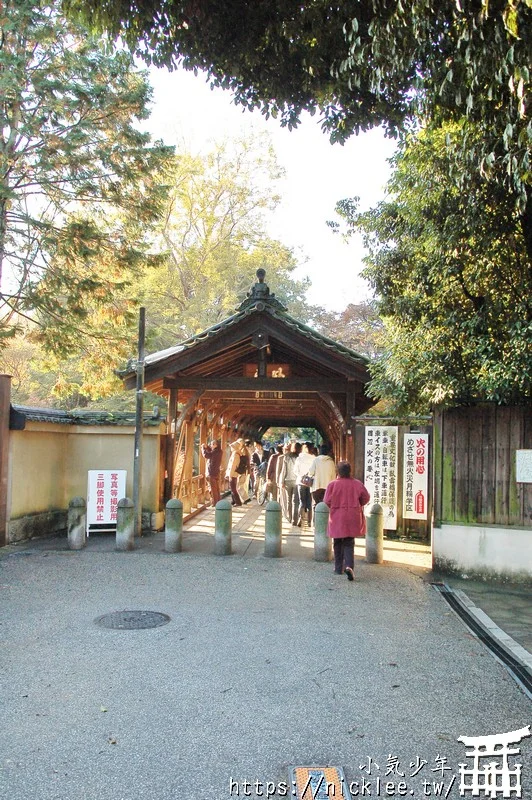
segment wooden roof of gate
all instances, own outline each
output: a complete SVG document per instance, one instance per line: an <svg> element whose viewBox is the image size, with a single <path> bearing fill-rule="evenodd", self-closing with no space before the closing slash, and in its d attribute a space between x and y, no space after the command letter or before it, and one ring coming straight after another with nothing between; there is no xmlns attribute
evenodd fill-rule
<svg viewBox="0 0 532 800"><path fill-rule="evenodd" d="M344 426L350 415L363 413L374 403L364 395L369 376L366 358L321 334L292 317L264 283L265 270L257 270L258 280L236 313L208 329L174 346L147 356L145 360L145 387L155 393L167 395L171 389L178 389L180 401L185 402L197 394L203 406L252 430L265 429L270 426L303 426L316 427L326 433L332 417L338 425ZM135 388L136 375L134 364L130 363L120 374L127 388ZM271 377L272 370L286 377Z"/></svg>

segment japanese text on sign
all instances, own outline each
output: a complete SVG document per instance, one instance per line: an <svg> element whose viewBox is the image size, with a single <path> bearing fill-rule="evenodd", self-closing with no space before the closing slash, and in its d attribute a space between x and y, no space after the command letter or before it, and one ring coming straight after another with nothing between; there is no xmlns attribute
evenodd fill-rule
<svg viewBox="0 0 532 800"><path fill-rule="evenodd" d="M111 528L116 527L118 501L126 495L126 478L127 472L123 470L91 470L88 474L87 519L87 531L92 526L96 525L100 529L107 524Z"/></svg>
<svg viewBox="0 0 532 800"><path fill-rule="evenodd" d="M398 428L393 426L375 426L365 428L365 455L364 482L370 494L370 501L366 507L368 511L373 503L379 503L383 507L384 521L384 528L390 530L396 530L397 526L397 458Z"/></svg>
<svg viewBox="0 0 532 800"><path fill-rule="evenodd" d="M414 433L404 435L404 463L403 486L403 518L427 520L428 480L428 434Z"/></svg>

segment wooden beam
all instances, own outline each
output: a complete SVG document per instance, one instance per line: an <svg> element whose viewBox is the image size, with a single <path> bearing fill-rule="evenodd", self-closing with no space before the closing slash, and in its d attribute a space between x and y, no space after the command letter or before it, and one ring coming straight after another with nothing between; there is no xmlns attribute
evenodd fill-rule
<svg viewBox="0 0 532 800"><path fill-rule="evenodd" d="M320 398L324 401L331 410L343 434L345 435L347 429L345 421L337 405L324 388L319 394Z"/></svg>
<svg viewBox="0 0 532 800"><path fill-rule="evenodd" d="M269 316L264 326L270 334L272 339L276 339L290 348L294 355L294 360L297 361L297 351L307 359L319 364L332 371L339 372L363 383L369 381L369 371L365 363L355 364L348 356L344 355L333 348L329 348L317 340L310 339L295 328L289 328L279 319Z"/></svg>
<svg viewBox="0 0 532 800"><path fill-rule="evenodd" d="M208 359L221 351L241 342L247 338L252 336L257 327L257 320L254 314L253 318L249 317L237 325L231 325L216 335L216 346L214 346L213 336L209 336L204 340L179 352L174 355L146 365L146 382L154 381L158 378L164 378L165 374L178 369L180 370ZM135 384L135 379L128 375L124 380L125 388L132 388Z"/></svg>
<svg viewBox="0 0 532 800"><path fill-rule="evenodd" d="M199 389L206 391L242 390L246 391L291 392L305 391L320 392L326 392L330 394L345 393L350 387L347 381L330 380L326 378L308 377L294 377L282 379L264 378L248 378L243 376L225 377L212 377L181 376L173 378L169 377L164 379L164 389Z"/></svg>

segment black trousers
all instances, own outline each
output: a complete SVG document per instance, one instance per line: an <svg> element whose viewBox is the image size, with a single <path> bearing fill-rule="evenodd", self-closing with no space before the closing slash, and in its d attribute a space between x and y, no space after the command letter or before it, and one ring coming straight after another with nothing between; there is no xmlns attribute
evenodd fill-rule
<svg viewBox="0 0 532 800"><path fill-rule="evenodd" d="M312 504L311 499L310 488L306 486L302 485L298 485L300 507L299 511L300 515L303 510L308 511L308 524L311 525L312 511Z"/></svg>
<svg viewBox="0 0 532 800"><path fill-rule="evenodd" d="M352 569L354 568L354 537L347 537L343 538L333 538L333 545L335 565L335 572L343 572L348 567Z"/></svg>
<svg viewBox="0 0 532 800"><path fill-rule="evenodd" d="M234 477L229 479L229 483L232 497L232 501L233 505L241 506L242 502L238 493L237 486L238 477Z"/></svg>

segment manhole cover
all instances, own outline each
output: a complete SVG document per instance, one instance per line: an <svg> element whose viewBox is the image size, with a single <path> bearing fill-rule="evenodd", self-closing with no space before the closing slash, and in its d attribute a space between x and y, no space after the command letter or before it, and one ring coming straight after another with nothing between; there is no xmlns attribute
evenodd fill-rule
<svg viewBox="0 0 532 800"><path fill-rule="evenodd" d="M344 800L351 795L342 767L294 767L291 771L291 782L292 796L297 800L330 800L331 796L339 800Z"/></svg>
<svg viewBox="0 0 532 800"><path fill-rule="evenodd" d="M136 610L128 611L126 610L103 615L96 619L95 623L101 627L112 629L132 630L153 628L167 624L170 620L169 616L163 613L148 611Z"/></svg>

